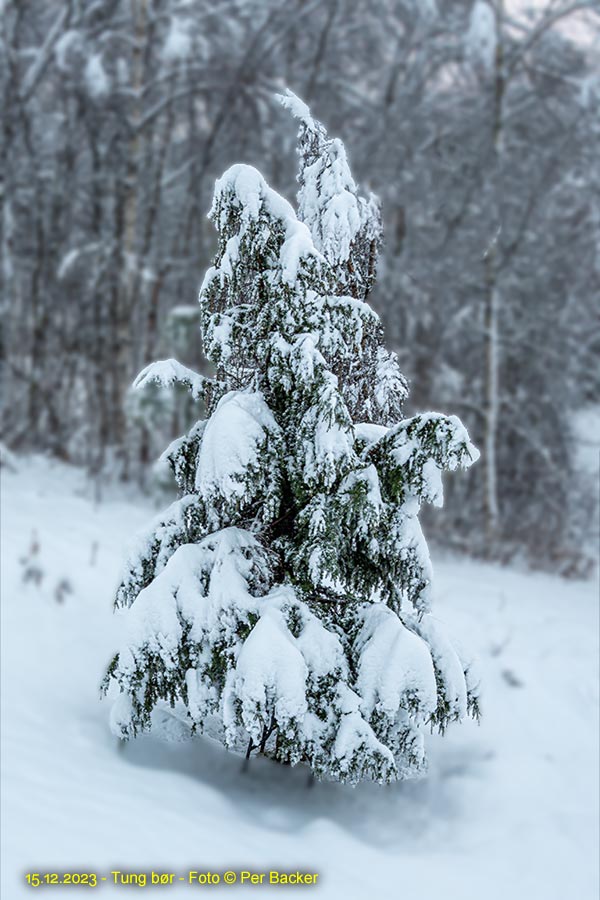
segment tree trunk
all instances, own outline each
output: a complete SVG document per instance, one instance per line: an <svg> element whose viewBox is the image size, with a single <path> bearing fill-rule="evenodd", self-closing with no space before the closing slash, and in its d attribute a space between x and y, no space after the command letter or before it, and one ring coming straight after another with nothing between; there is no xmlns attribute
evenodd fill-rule
<svg viewBox="0 0 600 900"><path fill-rule="evenodd" d="M499 2L496 11L496 49L493 74L493 111L491 157L492 199L492 219L497 230L485 254L484 340L485 344L484 395L485 426L484 445L484 472L485 478L484 501L485 529L488 553L492 550L497 538L499 519L497 455L498 416L500 383L499 378L499 353L501 296L499 283L498 246L501 229L500 205L501 201L500 167L503 139L503 102L505 86L502 35L503 3Z"/></svg>

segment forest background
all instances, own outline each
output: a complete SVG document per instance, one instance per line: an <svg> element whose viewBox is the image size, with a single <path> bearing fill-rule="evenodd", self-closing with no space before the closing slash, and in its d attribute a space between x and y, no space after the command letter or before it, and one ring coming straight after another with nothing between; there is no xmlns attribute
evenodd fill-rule
<svg viewBox="0 0 600 900"><path fill-rule="evenodd" d="M434 409L460 414L483 457L469 476L448 484L447 509L430 517L426 533L456 549L507 560L514 557L573 576L588 572L597 528L597 463L593 448L599 421L600 171L600 10L597 3L556 0L531 5L491 0L193 0L2 0L0 24L0 203L1 376L3 441L17 453L36 449L85 467L100 493L108 476L134 480L150 491L155 485L152 464L169 441L198 416L185 396L130 392L135 374L153 359L171 357L206 372L198 334L197 289L215 250L215 233L207 217L215 178L232 162L251 162L291 201L296 193L295 126L272 97L289 86L345 145L360 187L380 197L386 231L377 284L371 298L411 384L410 411Z"/></svg>

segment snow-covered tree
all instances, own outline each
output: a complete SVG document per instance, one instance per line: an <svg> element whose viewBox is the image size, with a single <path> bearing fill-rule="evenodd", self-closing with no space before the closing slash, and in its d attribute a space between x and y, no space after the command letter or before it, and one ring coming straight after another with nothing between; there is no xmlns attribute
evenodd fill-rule
<svg viewBox="0 0 600 900"><path fill-rule="evenodd" d="M359 199L341 142L331 140L298 99L289 94L284 101L301 121L299 217L252 166L235 165L217 182L210 216L220 234L217 254L200 290L201 324L205 351L216 372L207 380L172 361L153 364L138 379L138 384L184 382L204 404L207 416L165 451L182 495L137 541L115 602L124 612L124 638L106 673L104 687L116 682L121 691L112 713L113 729L126 739L174 717L192 733L206 731L249 756L253 749L281 762L306 762L317 775L354 783L363 778L386 781L420 772L425 764L423 730L478 714L478 681L469 661L450 642L431 613L431 564L418 517L421 502L442 503L442 471L470 466L478 455L459 419L435 413L401 417L406 384L394 355L385 351L379 318L365 301L374 275L380 225L375 202Z"/></svg>

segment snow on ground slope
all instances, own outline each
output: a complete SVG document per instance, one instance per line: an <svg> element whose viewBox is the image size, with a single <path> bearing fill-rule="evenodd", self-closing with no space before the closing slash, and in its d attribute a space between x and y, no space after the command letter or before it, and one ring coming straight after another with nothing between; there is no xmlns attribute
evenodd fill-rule
<svg viewBox="0 0 600 900"><path fill-rule="evenodd" d="M115 643L119 620L111 613L112 593L129 540L151 515L150 505L111 498L96 506L87 498L79 472L35 459L2 476L2 633L3 897L13 900L36 892L24 884L25 871L159 871L184 873L191 869L304 870L321 873L316 887L303 889L322 898L376 898L511 900L593 900L597 897L598 785L598 616L595 585L521 573L463 561L437 563L436 613L480 657L485 685L483 722L452 727L445 738L429 737L431 768L428 779L385 787L318 784L308 789L305 770L285 768L257 759L243 775L238 758L202 738L186 744L163 744L147 737L120 747L108 729L108 705L98 701L98 682ZM34 530L37 534L42 583L22 581ZM168 891L175 896L189 895L200 888L178 883ZM60 604L55 597L62 579L69 579L71 591ZM64 898L81 890L54 886L43 891ZM266 888L235 888L235 897L255 896ZM100 886L106 898L136 888ZM267 888L269 897L286 889Z"/></svg>

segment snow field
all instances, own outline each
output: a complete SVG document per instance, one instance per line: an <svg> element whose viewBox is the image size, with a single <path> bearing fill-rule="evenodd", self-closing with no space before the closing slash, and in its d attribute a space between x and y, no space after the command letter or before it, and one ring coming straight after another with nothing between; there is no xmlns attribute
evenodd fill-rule
<svg viewBox="0 0 600 900"><path fill-rule="evenodd" d="M257 758L243 774L240 759L205 739L167 744L148 737L120 746L108 729L109 703L99 701L98 684L123 626L112 612L113 594L129 543L149 519L148 502L118 499L115 492L95 506L79 472L36 458L21 461L19 473L2 472L2 884L7 898L32 897L23 877L26 871L158 871L184 874L191 870L309 871L321 873L317 885L303 888L322 898L380 898L522 900L595 900L598 890L598 615L596 586L434 556L436 579L435 615L479 658L484 687L482 723L451 727L446 737L429 736L429 778L382 787L319 783L308 789L306 769L288 769ZM34 530L39 544L40 586L22 579ZM102 885L104 896L136 891L131 885ZM175 896L196 893L200 887L181 883L169 888ZM235 887L238 897L257 896L260 884ZM47 888L56 897L78 895L84 888ZM56 586L65 578L73 590L57 603ZM268 893L283 896L289 888L269 885Z"/></svg>

